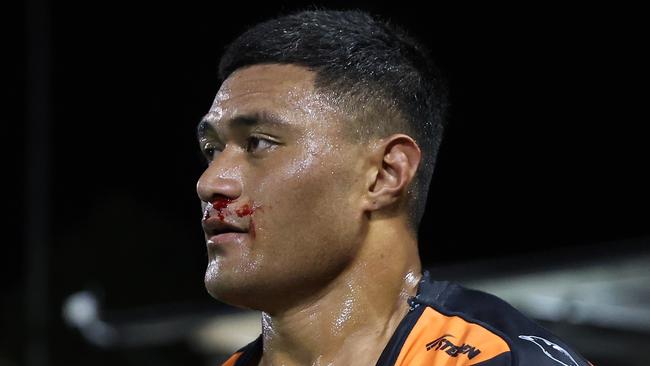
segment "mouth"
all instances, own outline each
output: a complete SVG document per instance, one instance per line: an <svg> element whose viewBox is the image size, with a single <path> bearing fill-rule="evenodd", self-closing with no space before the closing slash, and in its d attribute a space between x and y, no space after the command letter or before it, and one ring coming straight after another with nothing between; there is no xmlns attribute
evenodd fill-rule
<svg viewBox="0 0 650 366"><path fill-rule="evenodd" d="M201 222L208 246L230 242L239 242L250 235L251 238L255 239L255 230L252 215L255 209L249 204L245 204L237 208L232 200L223 199L211 202L205 207L203 218Z"/></svg>
<svg viewBox="0 0 650 366"><path fill-rule="evenodd" d="M211 237L226 234L241 234L248 233L248 229L243 226L240 226L223 221L217 217L212 217L202 221L202 225L206 236Z"/></svg>
<svg viewBox="0 0 650 366"><path fill-rule="evenodd" d="M221 221L217 218L211 218L203 221L202 223L206 238L206 243L209 248L219 247L229 243L240 243L249 236L249 231L241 227L237 226Z"/></svg>

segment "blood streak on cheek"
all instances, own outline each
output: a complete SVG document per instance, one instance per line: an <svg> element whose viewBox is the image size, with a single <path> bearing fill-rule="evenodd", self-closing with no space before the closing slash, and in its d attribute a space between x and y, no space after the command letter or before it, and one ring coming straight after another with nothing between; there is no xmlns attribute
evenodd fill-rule
<svg viewBox="0 0 650 366"><path fill-rule="evenodd" d="M249 204L245 204L240 208L235 210L235 212L239 217L248 216L252 215L254 213L255 209L255 207L251 207Z"/></svg>
<svg viewBox="0 0 650 366"><path fill-rule="evenodd" d="M235 210L235 214L236 213L238 217L251 216L252 216L255 211L258 207L252 206L248 204L244 204L241 208ZM255 226L255 224L251 217L249 232L252 238L255 239L256 235Z"/></svg>

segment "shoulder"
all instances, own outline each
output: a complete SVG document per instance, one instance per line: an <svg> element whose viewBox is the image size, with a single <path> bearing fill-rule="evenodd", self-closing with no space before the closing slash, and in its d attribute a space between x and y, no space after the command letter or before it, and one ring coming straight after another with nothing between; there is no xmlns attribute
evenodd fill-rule
<svg viewBox="0 0 650 366"><path fill-rule="evenodd" d="M463 365L498 366L530 365L543 366L586 366L590 365L586 360L560 339L498 297L484 292L469 289L444 281L432 281L425 272L417 297L411 299L412 307L418 309L419 316L405 342L400 356L404 355L402 362L408 357L427 359L422 363L405 361L402 365L429 365L446 364L449 358L456 358Z"/></svg>

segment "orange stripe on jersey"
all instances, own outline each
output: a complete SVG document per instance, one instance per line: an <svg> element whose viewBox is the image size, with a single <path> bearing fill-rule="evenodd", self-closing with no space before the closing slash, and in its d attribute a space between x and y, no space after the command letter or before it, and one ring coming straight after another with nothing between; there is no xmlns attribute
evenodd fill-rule
<svg viewBox="0 0 650 366"><path fill-rule="evenodd" d="M480 325L468 322L457 316L447 316L427 306L407 338L394 366L450 366L473 365L485 361L510 350L506 342L500 337Z"/></svg>
<svg viewBox="0 0 650 366"><path fill-rule="evenodd" d="M244 352L238 352L236 353L235 353L227 360L221 365L224 366L234 366L236 362L243 353Z"/></svg>

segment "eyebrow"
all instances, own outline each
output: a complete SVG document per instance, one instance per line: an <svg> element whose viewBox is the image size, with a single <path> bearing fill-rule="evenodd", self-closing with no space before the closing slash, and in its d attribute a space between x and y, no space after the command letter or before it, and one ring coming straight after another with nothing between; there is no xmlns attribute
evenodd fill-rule
<svg viewBox="0 0 650 366"><path fill-rule="evenodd" d="M261 111L255 113L238 115L225 122L228 127L229 128L250 127L262 125L271 125L281 127L288 127L289 123L278 115L274 113L266 111ZM207 115L202 118L197 127L197 135L198 139L204 138L207 135L208 131L214 131L216 130L213 124L216 122Z"/></svg>

